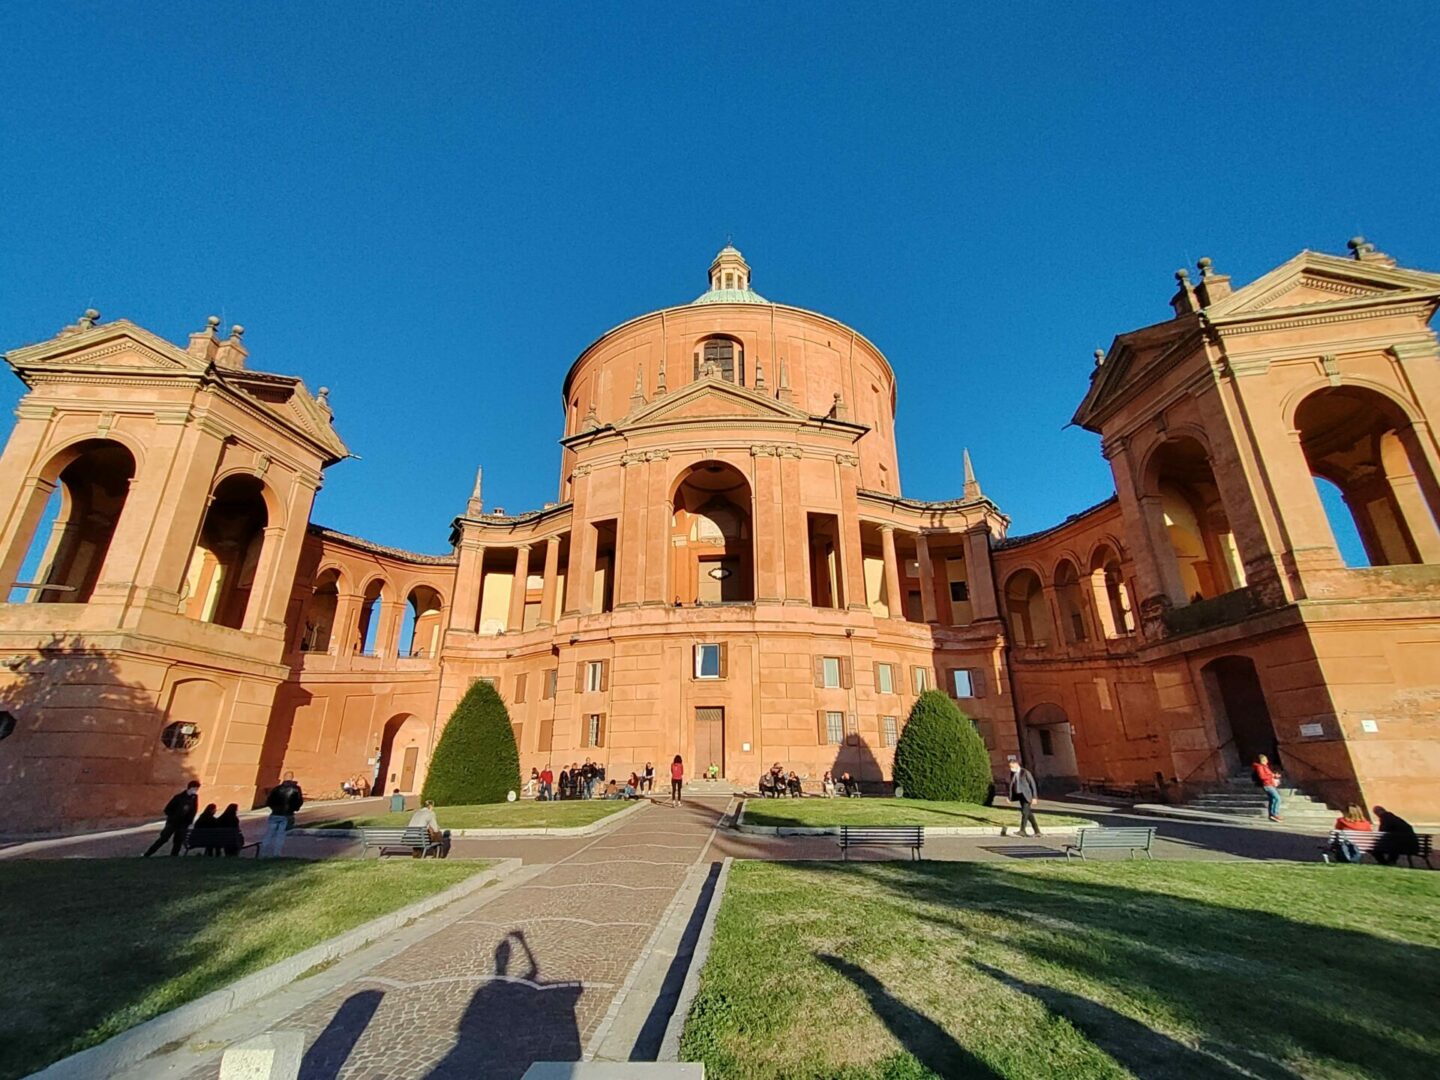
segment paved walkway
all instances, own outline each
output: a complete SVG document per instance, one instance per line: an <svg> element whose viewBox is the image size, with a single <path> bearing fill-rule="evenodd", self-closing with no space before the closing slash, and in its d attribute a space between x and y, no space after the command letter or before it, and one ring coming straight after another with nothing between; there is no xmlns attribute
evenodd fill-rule
<svg viewBox="0 0 1440 1080"><path fill-rule="evenodd" d="M357 973L296 1010L280 1016L271 998L245 1010L264 1021L248 1029L302 1031L306 1038L305 1080L360 1077L517 1078L536 1060L577 1060L594 1052L609 1031L608 1017L641 967L663 919L690 871L712 855L713 832L726 807L723 800L691 801L679 809L657 804L584 843L554 863L522 869L525 879L370 968ZM148 1075L217 1077L217 1040L248 1025L226 1021L226 1032L199 1032L190 1050L150 1064ZM206 1054L204 1061L193 1067L197 1048Z"/></svg>

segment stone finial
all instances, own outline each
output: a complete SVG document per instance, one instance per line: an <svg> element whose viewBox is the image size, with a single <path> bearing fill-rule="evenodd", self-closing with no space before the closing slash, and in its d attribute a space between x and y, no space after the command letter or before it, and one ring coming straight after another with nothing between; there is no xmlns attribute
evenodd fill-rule
<svg viewBox="0 0 1440 1080"><path fill-rule="evenodd" d="M471 495L467 503L467 515L473 517L483 513L483 499L482 495L483 467L477 466L474 484Z"/></svg>
<svg viewBox="0 0 1440 1080"><path fill-rule="evenodd" d="M238 341L244 337L245 329L242 325L234 324L231 328L230 336L232 340Z"/></svg>
<svg viewBox="0 0 1440 1080"><path fill-rule="evenodd" d="M1093 353L1096 368L1103 366L1105 359L1105 350L1097 348Z"/></svg>
<svg viewBox="0 0 1440 1080"><path fill-rule="evenodd" d="M1358 261L1375 263L1392 267L1396 266L1396 261L1386 254L1377 250L1374 244L1370 243L1362 236L1355 236L1348 241L1347 246L1350 250L1353 258Z"/></svg>
<svg viewBox="0 0 1440 1080"><path fill-rule="evenodd" d="M221 323L221 317L214 315L206 317L207 333L218 336L218 329Z"/></svg>
<svg viewBox="0 0 1440 1080"><path fill-rule="evenodd" d="M187 348L189 354L208 361L214 358L219 340L218 330L221 320L219 316L212 315L207 317L205 329L191 334Z"/></svg>
<svg viewBox="0 0 1440 1080"><path fill-rule="evenodd" d="M962 450L963 472L964 480L963 495L966 500L982 498L981 487L975 475L968 446Z"/></svg>
<svg viewBox="0 0 1440 1080"><path fill-rule="evenodd" d="M581 424L581 431L588 432L599 429L601 425L598 419L596 402L592 399L587 412Z"/></svg>
<svg viewBox="0 0 1440 1080"><path fill-rule="evenodd" d="M664 356L662 354L657 377L656 396L665 396L668 392L666 382L666 364Z"/></svg>
<svg viewBox="0 0 1440 1080"><path fill-rule="evenodd" d="M92 308L86 309L78 321L79 329L86 330L93 328L100 318L100 312Z"/></svg>
<svg viewBox="0 0 1440 1080"><path fill-rule="evenodd" d="M1175 271L1174 276L1178 286L1176 294L1172 298L1170 303L1177 317L1200 310L1200 305L1190 280L1188 271L1183 267Z"/></svg>
<svg viewBox="0 0 1440 1080"><path fill-rule="evenodd" d="M1201 307L1209 307L1214 303L1230 295L1232 291L1229 276L1216 273L1213 266L1213 260L1208 257L1202 257L1196 262L1201 274L1201 280L1195 291Z"/></svg>
<svg viewBox="0 0 1440 1080"><path fill-rule="evenodd" d="M762 391L766 389L763 368L761 360L757 357L755 367L755 378L754 389Z"/></svg>
<svg viewBox="0 0 1440 1080"><path fill-rule="evenodd" d="M833 393L833 401L832 408L829 415L833 418L841 420L846 419L846 407L840 390Z"/></svg>
<svg viewBox="0 0 1440 1080"><path fill-rule="evenodd" d="M1178 284L1183 288L1188 284L1189 278L1188 270L1182 267L1178 269L1174 272L1174 276Z"/></svg>
<svg viewBox="0 0 1440 1080"><path fill-rule="evenodd" d="M330 388L326 386L322 386L317 389L316 401L320 406L328 411L331 408L328 400L330 392Z"/></svg>
<svg viewBox="0 0 1440 1080"><path fill-rule="evenodd" d="M229 338L220 344L214 354L214 360L217 366L235 369L240 369L244 368L248 352L242 341L246 329L237 323L231 326Z"/></svg>
<svg viewBox="0 0 1440 1080"><path fill-rule="evenodd" d="M788 404L793 403L794 395L789 383L788 370L788 364L785 358L781 357L779 363L779 380L776 397L780 401Z"/></svg>

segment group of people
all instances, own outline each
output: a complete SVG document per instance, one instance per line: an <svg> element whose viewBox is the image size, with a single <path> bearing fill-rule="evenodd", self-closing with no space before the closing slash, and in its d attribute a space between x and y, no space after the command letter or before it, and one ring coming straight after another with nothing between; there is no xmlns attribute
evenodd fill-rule
<svg viewBox="0 0 1440 1080"><path fill-rule="evenodd" d="M371 791L371 780L362 774L358 774L342 782L341 789L345 796L349 798L361 798L368 797Z"/></svg>
<svg viewBox="0 0 1440 1080"><path fill-rule="evenodd" d="M587 759L583 764L576 763L562 769L557 779L551 767L533 768L525 786L525 796L541 801L600 798L621 800L638 798L654 789L655 766L647 760L642 770L631 772L625 781L607 777L605 765ZM677 754L672 764L672 805L681 801L684 771L681 756Z"/></svg>
<svg viewBox="0 0 1440 1080"><path fill-rule="evenodd" d="M1386 865L1394 865L1400 857L1419 854L1418 836L1409 822L1378 804L1374 809L1378 831L1358 804L1353 804L1335 821L1334 828L1337 833L1380 833L1381 839L1369 851L1376 861ZM1344 862L1360 862L1363 853L1342 835L1335 835L1327 854Z"/></svg>
<svg viewBox="0 0 1440 1080"><path fill-rule="evenodd" d="M780 762L775 762L769 770L761 776L758 786L761 797L770 798L800 798L804 796L802 776L792 769L787 771ZM830 770L824 773L821 783L821 794L825 797L859 797L861 793L859 783L848 771L843 771L837 779Z"/></svg>
<svg viewBox="0 0 1440 1080"><path fill-rule="evenodd" d="M217 815L217 804L208 804L203 810L199 810L198 797L201 786L199 780L191 780L184 789L171 798L164 808L164 825L159 836L143 854L148 858L169 842L172 856L179 856L191 835L201 834L204 840L203 851L206 856L237 855L246 846L239 818L238 804L232 803ZM282 855L286 834L293 826L295 815L304 804L303 792L291 773L286 772L283 781L269 791L265 804L270 814L259 848L260 856L278 857Z"/></svg>

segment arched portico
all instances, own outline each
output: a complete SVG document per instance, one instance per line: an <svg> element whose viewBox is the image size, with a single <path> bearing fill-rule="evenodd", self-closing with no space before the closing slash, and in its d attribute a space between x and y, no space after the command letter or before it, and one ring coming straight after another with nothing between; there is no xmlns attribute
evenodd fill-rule
<svg viewBox="0 0 1440 1080"><path fill-rule="evenodd" d="M703 461L688 468L679 478L672 498L671 537L673 598L681 604L710 603L741 603L754 601L752 495L749 483L736 467L719 461Z"/></svg>

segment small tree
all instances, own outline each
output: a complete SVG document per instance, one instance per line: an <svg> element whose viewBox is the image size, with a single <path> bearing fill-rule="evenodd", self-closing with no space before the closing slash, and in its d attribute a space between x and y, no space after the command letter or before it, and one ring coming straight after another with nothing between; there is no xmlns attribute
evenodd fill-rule
<svg viewBox="0 0 1440 1080"><path fill-rule="evenodd" d="M978 731L950 698L939 690L929 690L921 694L914 704L895 750L894 780L908 798L984 803L989 793L992 777L989 757Z"/></svg>
<svg viewBox="0 0 1440 1080"><path fill-rule="evenodd" d="M437 805L465 805L506 801L508 793L520 787L518 752L507 708L496 689L487 681L477 680L457 705L443 731L434 753L421 795L422 800L434 800Z"/></svg>

